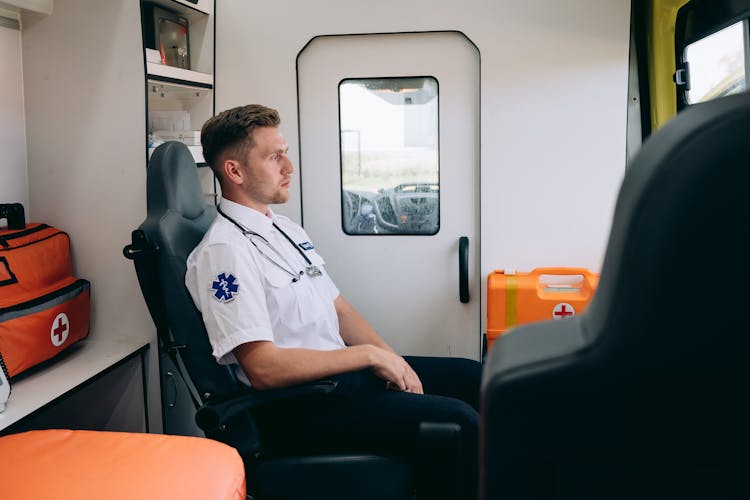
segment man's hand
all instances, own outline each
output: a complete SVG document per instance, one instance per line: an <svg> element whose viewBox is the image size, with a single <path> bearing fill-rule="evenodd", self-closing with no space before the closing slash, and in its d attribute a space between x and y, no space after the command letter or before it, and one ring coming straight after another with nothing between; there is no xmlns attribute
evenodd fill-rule
<svg viewBox="0 0 750 500"><path fill-rule="evenodd" d="M379 377L387 381L388 387L394 390L423 394L423 389L420 379L408 363L400 356L388 350L373 346L371 346L372 364L371 370Z"/></svg>
<svg viewBox="0 0 750 500"><path fill-rule="evenodd" d="M407 385L406 392L412 392L418 394L422 394L424 393L421 381L416 373L408 363L404 359L404 363L407 368L407 373L406 377Z"/></svg>

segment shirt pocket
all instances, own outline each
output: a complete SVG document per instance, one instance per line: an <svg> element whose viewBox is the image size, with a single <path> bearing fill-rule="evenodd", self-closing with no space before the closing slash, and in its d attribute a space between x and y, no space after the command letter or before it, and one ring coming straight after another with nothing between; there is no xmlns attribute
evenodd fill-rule
<svg viewBox="0 0 750 500"><path fill-rule="evenodd" d="M272 324L281 323L291 330L296 330L314 323L322 313L322 309L315 297L308 282L311 278L303 274L295 283L289 274L279 269L271 269L264 275L268 286L267 299L269 303L269 312Z"/></svg>

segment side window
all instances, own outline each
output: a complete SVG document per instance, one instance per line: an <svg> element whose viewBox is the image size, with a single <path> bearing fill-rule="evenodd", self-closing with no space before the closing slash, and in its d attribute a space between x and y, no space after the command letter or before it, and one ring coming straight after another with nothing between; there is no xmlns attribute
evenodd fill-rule
<svg viewBox="0 0 750 500"><path fill-rule="evenodd" d="M687 104L706 101L718 97L740 92L746 90L746 27L747 21L742 21L725 28L688 45L685 50L685 58L689 72L689 88L687 92Z"/></svg>
<svg viewBox="0 0 750 500"><path fill-rule="evenodd" d="M677 110L681 109L688 105L706 101L716 98L745 91L750 73L750 37L748 33L748 18L750 18L750 0L690 0L678 9L675 22L675 54L676 70L674 77L677 93Z"/></svg>
<svg viewBox="0 0 750 500"><path fill-rule="evenodd" d="M434 77L415 77L346 79L339 83L339 107L342 217L342 229L348 235L432 235L438 233L440 208L439 185L438 83Z"/></svg>

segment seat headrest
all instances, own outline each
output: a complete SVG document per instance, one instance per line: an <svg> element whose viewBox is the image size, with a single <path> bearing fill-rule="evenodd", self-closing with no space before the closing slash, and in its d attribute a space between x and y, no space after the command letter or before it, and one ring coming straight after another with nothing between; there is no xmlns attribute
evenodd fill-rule
<svg viewBox="0 0 750 500"><path fill-rule="evenodd" d="M148 165L147 178L147 210L149 214L162 211L175 211L190 219L194 219L198 217L205 211L206 204L198 176L197 167L189 150L185 144L175 141L169 141L155 148Z"/></svg>
<svg viewBox="0 0 750 500"><path fill-rule="evenodd" d="M663 360L664 352L690 360L694 359L681 350L687 346L702 346L704 355L709 350L703 343L711 341L715 346L738 341L731 338L743 322L746 250L744 228L750 215L746 192L750 177L747 160L750 155L750 94L742 93L691 106L679 114L647 140L628 168L619 194L597 293L585 314L586 330L590 335L619 328L627 331L626 335L612 336L628 342L643 361L645 354L639 350L645 344L656 361ZM617 345L618 352L625 352L625 347ZM696 347L691 355L701 351Z"/></svg>

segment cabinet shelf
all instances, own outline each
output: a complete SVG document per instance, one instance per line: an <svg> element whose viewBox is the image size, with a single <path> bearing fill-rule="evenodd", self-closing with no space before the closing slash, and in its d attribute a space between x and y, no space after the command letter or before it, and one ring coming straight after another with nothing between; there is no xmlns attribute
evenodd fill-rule
<svg viewBox="0 0 750 500"><path fill-rule="evenodd" d="M177 12L187 17L204 14L210 16L213 12L213 2L210 0L197 0L193 2L189 0L148 0L149 2Z"/></svg>
<svg viewBox="0 0 750 500"><path fill-rule="evenodd" d="M147 75L149 79L175 83L206 88L213 88L213 75L156 63L147 62Z"/></svg>
<svg viewBox="0 0 750 500"><path fill-rule="evenodd" d="M214 115L214 60L215 0L141 0L146 70L147 123L146 128L147 157L150 159L155 147L148 147L166 140L179 140L186 144L198 167L207 167L198 139L200 130L204 123ZM172 12L187 19L186 27L188 34L189 55L187 60L190 70L164 64L164 54L156 40L159 30L154 25L159 16L170 17ZM217 188L213 173L209 168L199 168L199 175L202 188L206 197L215 201Z"/></svg>

